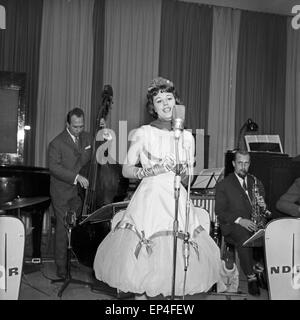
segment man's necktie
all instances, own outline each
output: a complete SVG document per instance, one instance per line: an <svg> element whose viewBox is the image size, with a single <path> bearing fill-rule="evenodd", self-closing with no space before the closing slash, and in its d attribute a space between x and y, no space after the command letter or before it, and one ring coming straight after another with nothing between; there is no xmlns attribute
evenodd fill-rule
<svg viewBox="0 0 300 320"><path fill-rule="evenodd" d="M247 178L244 178L243 181L242 186L247 196L249 201L251 202L249 203L252 203L251 199L251 195L250 195L249 195L247 187L245 180ZM251 194L251 192L249 193Z"/></svg>
<svg viewBox="0 0 300 320"><path fill-rule="evenodd" d="M77 147L79 146L79 137L75 136L75 141L74 141Z"/></svg>
<svg viewBox="0 0 300 320"><path fill-rule="evenodd" d="M242 183L243 188L245 191L245 192L249 191L247 189L246 181L245 183L245 177L243 180L243 185Z"/></svg>

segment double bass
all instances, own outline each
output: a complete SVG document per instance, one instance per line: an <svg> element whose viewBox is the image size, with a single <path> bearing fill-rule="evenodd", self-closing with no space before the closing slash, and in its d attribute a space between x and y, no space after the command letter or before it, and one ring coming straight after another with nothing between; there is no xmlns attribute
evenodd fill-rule
<svg viewBox="0 0 300 320"><path fill-rule="evenodd" d="M110 149L112 136L109 129L106 126L106 120L113 103L112 99L113 95L113 91L111 85L105 85L101 96L102 100L97 116L95 130L93 137L92 153L91 160L81 169L80 174L87 177L89 181L89 187L85 190L79 186L78 192L82 202L79 215L79 222L72 232L72 248L79 261L85 266L92 267L96 251L100 243L110 231L110 222L109 220L98 223L80 223L98 209L108 204L116 202L123 201L127 195L129 180L122 176L122 166L113 159L110 158Z"/></svg>

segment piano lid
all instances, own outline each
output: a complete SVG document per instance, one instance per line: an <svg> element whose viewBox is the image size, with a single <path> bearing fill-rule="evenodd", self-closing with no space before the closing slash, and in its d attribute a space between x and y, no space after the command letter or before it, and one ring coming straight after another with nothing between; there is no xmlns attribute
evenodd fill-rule
<svg viewBox="0 0 300 320"><path fill-rule="evenodd" d="M25 173L34 172L32 173L50 174L49 172L49 168L41 167L30 166L18 165L2 165L4 164L0 165L0 176L3 176L3 174L8 173L19 173L21 174L25 172Z"/></svg>
<svg viewBox="0 0 300 320"><path fill-rule="evenodd" d="M22 198L27 197L39 197L46 196L46 197L50 195L50 174L48 168L27 166L16 166L10 165L6 166L2 165L0 167L0 202L4 203L4 202L13 200L18 196Z"/></svg>

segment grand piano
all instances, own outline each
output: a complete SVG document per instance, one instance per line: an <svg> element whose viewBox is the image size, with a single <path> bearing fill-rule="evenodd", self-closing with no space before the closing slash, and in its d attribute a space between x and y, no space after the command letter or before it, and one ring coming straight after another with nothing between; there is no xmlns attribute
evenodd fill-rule
<svg viewBox="0 0 300 320"><path fill-rule="evenodd" d="M49 191L50 179L49 170L46 168L27 166L23 155L30 150L25 150L26 130L26 124L30 124L30 119L27 119L26 97L26 74L4 71L0 71L0 177L0 215L15 215L22 216L23 211L32 218L32 238L33 246L32 258L40 258L41 254L41 237L43 218L43 214L49 205L50 201Z"/></svg>

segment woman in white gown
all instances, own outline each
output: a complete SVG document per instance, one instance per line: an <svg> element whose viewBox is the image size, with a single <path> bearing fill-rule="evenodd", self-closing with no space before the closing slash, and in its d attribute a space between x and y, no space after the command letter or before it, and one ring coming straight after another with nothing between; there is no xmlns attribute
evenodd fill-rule
<svg viewBox="0 0 300 320"><path fill-rule="evenodd" d="M142 179L126 210L119 212L112 221L113 229L102 242L99 246L94 261L94 269L96 278L124 292L131 292L152 297L159 295L169 296L172 292L173 264L173 227L175 211L174 181L175 175L175 143L174 132L171 127L172 112L174 105L180 103L172 82L163 78L155 78L151 83L147 93L148 102L147 106L149 111L157 119L149 125L145 125L136 130L131 139L131 143L123 169L123 175L128 178ZM182 295L185 287L185 294L193 294L207 291L220 280L220 272L221 264L219 248L201 225L199 217L191 204L188 227L190 248L189 263L186 275L186 281L184 281L183 237L186 226L186 205L187 193L184 187L180 184L180 191L178 215L178 230L175 287L175 295ZM192 134L184 129L179 140L178 149L182 172L186 171L187 158L194 159L194 140Z"/></svg>

